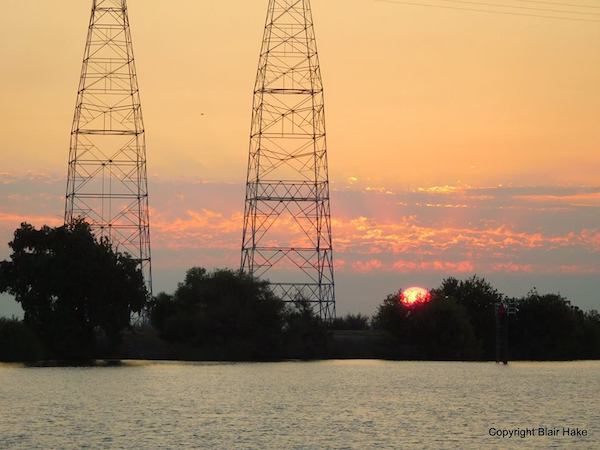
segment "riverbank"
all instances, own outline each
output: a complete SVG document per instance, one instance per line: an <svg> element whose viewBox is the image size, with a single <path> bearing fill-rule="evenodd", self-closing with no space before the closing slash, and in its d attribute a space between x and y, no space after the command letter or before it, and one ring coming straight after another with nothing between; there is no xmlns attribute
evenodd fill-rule
<svg viewBox="0 0 600 450"><path fill-rule="evenodd" d="M123 360L134 361L206 361L259 362L299 360L390 360L413 361L493 361L493 354L486 358L430 357L422 346L403 343L394 336L382 330L327 330L320 340L307 338L290 346L283 346L260 356L244 353L233 345L213 346L194 345L188 342L169 341L162 339L154 328L148 326L132 328L124 333L122 342L118 349L110 349L107 340L100 335L97 339L97 345L94 358L79 360L63 361L51 358L35 336L23 332L15 333L12 339L6 341L0 350L0 361L11 362L21 362L31 367L103 367L118 366ZM515 361L561 361L594 360L594 358L582 358L575 356L559 358L529 358L519 354L519 349L515 348L509 359ZM28 339L15 339L26 336Z"/></svg>
<svg viewBox="0 0 600 450"><path fill-rule="evenodd" d="M298 357L294 355L276 355L272 358L257 358L250 361L324 360L390 360L413 361L475 361L479 362L494 361L493 358L470 359L452 358L428 358L422 348L416 345L403 344L386 332L377 330L329 330L327 339L322 348L318 349L307 357ZM185 343L169 342L162 340L152 328L134 329L126 334L120 353L122 359L131 360L205 361L249 361L247 358L233 358L221 351L199 347L195 347ZM574 357L559 359L538 359L538 361L575 361L581 359ZM536 359L518 358L512 360L531 361Z"/></svg>

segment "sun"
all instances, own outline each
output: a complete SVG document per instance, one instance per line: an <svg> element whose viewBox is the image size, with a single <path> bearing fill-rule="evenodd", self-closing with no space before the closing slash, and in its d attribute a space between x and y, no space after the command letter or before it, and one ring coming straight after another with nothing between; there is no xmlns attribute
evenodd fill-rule
<svg viewBox="0 0 600 450"><path fill-rule="evenodd" d="M428 290L420 287L410 287L404 290L403 290L400 298L401 302L407 305L413 305L419 303L424 303L430 300L431 296Z"/></svg>

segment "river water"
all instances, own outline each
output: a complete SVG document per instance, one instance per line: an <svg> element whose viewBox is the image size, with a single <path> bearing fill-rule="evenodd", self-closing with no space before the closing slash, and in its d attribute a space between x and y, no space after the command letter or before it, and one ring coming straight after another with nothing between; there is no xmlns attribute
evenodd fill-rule
<svg viewBox="0 0 600 450"><path fill-rule="evenodd" d="M456 448L600 448L600 362L532 363L511 363L507 367L490 363L394 362L368 361L340 361L226 364L212 363L130 362L121 367L95 368L27 368L0 364L0 449L139 448L283 449ZM515 429L534 429L536 435L503 437L489 435ZM563 428L577 429L588 431L586 436L563 435ZM539 427L558 430L558 436L539 436Z"/></svg>

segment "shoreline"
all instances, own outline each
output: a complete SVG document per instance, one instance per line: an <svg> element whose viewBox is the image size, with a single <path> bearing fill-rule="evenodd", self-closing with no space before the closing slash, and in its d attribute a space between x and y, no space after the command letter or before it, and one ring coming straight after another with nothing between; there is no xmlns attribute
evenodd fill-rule
<svg viewBox="0 0 600 450"><path fill-rule="evenodd" d="M0 361L0 368L98 368L108 368L131 367L158 364L209 365L261 364L294 363L344 362L366 362L370 361L377 362L438 363L485 364L495 364L503 367L505 365L492 360L451 360L429 359L402 359L380 358L329 358L307 359L255 360L213 360L169 359L161 359L126 358L122 359L98 359L90 361L69 361L49 360L33 362L8 362ZM511 360L509 364L531 363L535 364L556 363L571 363L600 362L598 359L573 359L571 360Z"/></svg>

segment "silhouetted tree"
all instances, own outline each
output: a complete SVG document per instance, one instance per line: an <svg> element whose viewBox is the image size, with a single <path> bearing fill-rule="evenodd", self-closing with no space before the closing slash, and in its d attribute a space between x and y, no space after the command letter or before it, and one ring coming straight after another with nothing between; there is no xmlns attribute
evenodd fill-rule
<svg viewBox="0 0 600 450"><path fill-rule="evenodd" d="M600 314L595 310L583 313L583 319L582 330L579 338L582 351L583 357L587 359L600 359Z"/></svg>
<svg viewBox="0 0 600 450"><path fill-rule="evenodd" d="M567 299L558 294L547 294L541 295L534 289L525 297L518 301L518 313L511 320L509 329L513 356L522 359L537 360L560 359L576 359L584 356L584 342L581 338L584 331L585 314L577 308L572 307Z"/></svg>
<svg viewBox="0 0 600 450"><path fill-rule="evenodd" d="M35 361L41 359L44 353L42 345L37 337L22 321L15 319L0 318L0 361L11 362L20 362Z"/></svg>
<svg viewBox="0 0 600 450"><path fill-rule="evenodd" d="M346 316L334 318L329 325L329 328L333 330L366 330L370 329L370 320L368 316L363 315L359 313L360 314L347 314Z"/></svg>
<svg viewBox="0 0 600 450"><path fill-rule="evenodd" d="M476 337L481 343L483 353L483 357L489 359L494 358L495 350L495 304L503 300L504 296L500 293L488 282L485 279L475 276L465 280L458 280L452 277L445 279L440 287L432 291L432 295L442 298L454 299L458 305L464 306Z"/></svg>
<svg viewBox="0 0 600 450"><path fill-rule="evenodd" d="M258 280L246 274L231 270L217 270L210 272L203 268L191 268L187 273L184 282L180 284L172 297L165 294L158 296L151 309L151 321L165 340L184 342L205 349L215 356L228 359L243 359L268 358L279 354L282 332L284 324L284 303L274 296L266 282Z"/></svg>
<svg viewBox="0 0 600 450"><path fill-rule="evenodd" d="M300 299L292 305L288 305L285 312L284 345L284 357L298 359L309 359L322 358L326 357L329 339L326 325L320 317L316 315L309 302Z"/></svg>
<svg viewBox="0 0 600 450"><path fill-rule="evenodd" d="M141 311L146 304L147 294L142 274L136 262L127 255L113 251L107 240L97 241L87 223L80 221L71 225L53 228L45 226L38 230L25 222L15 232L13 241L9 243L12 253L9 261L0 261L0 291L12 294L24 310L24 323L39 336L53 356L63 359L89 359L94 357L96 330L101 330L106 336L113 351L119 343L122 330L129 325L131 313Z"/></svg>
<svg viewBox="0 0 600 450"><path fill-rule="evenodd" d="M167 322L177 311L177 306L173 300L173 296L162 292L151 300L148 308L149 310L150 324L157 330L163 332L166 330Z"/></svg>
<svg viewBox="0 0 600 450"><path fill-rule="evenodd" d="M451 298L443 298L434 294L429 302L415 305L411 323L414 337L425 358L429 359L452 360L468 360L480 358L480 345L475 336L466 308Z"/></svg>
<svg viewBox="0 0 600 450"><path fill-rule="evenodd" d="M398 344L405 346L410 346L414 349L411 353L415 358L452 360L463 359L473 359L480 356L480 347L473 330L466 308L451 298L443 297L434 292L428 302L416 303L409 305L400 301L401 292L388 296L379 307L377 312L373 319L373 328L385 331L396 338ZM402 352L402 347L398 345L398 352Z"/></svg>
<svg viewBox="0 0 600 450"><path fill-rule="evenodd" d="M411 309L406 305L400 301L401 296L401 292L388 295L379 307L372 320L372 324L374 329L386 331L401 341L407 343L411 338L411 323L410 321Z"/></svg>

